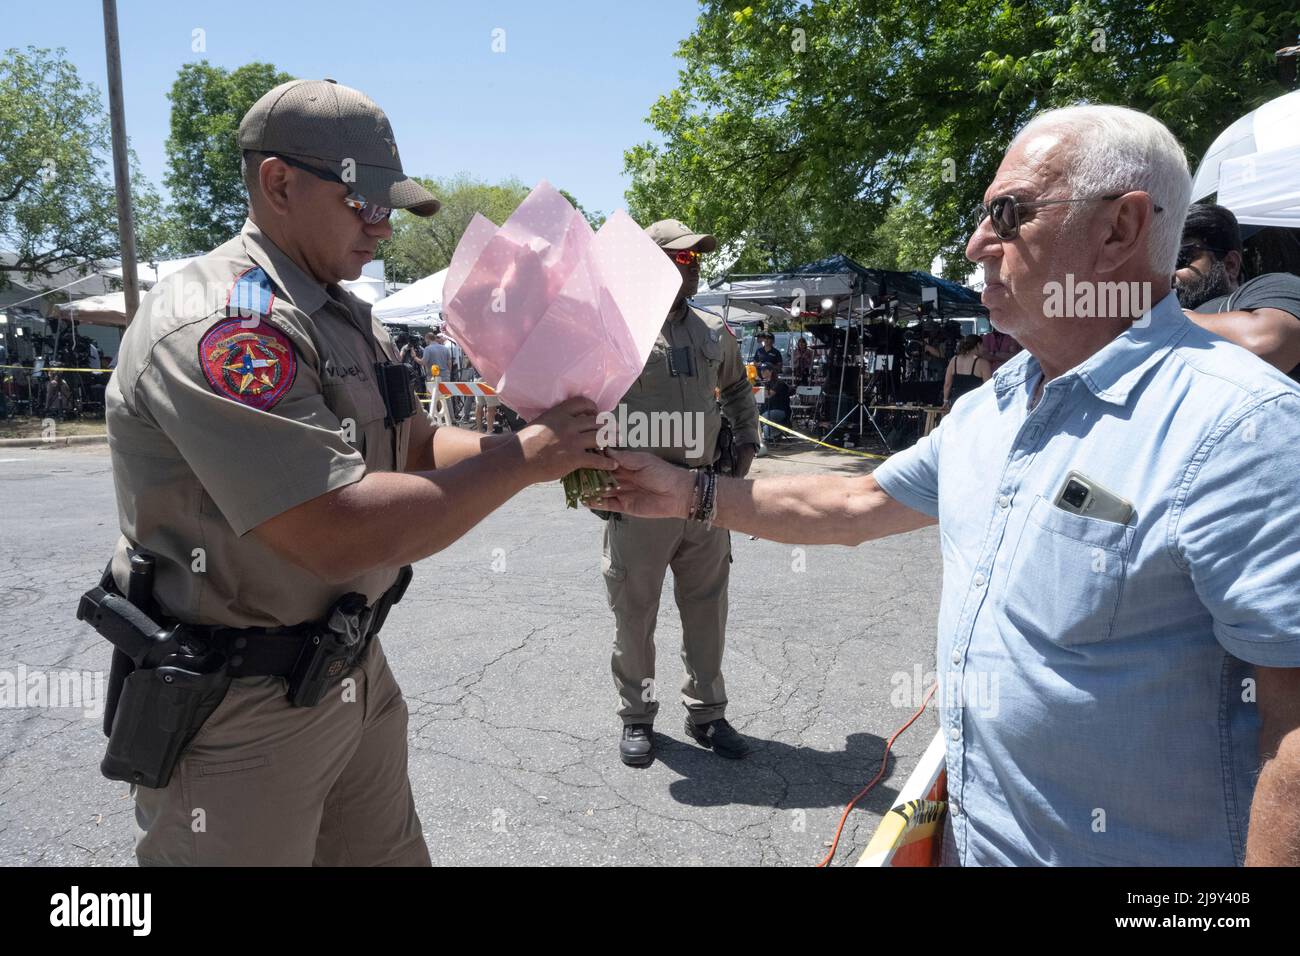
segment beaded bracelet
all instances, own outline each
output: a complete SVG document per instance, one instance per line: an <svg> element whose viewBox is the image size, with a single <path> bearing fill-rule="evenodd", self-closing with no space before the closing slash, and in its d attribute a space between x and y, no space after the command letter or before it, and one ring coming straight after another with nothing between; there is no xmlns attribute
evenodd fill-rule
<svg viewBox="0 0 1300 956"><path fill-rule="evenodd" d="M718 475L712 470L698 472L695 478L695 495L692 501L692 508L688 513L689 518L698 522L704 522L706 528L711 528L714 521L718 490Z"/></svg>
<svg viewBox="0 0 1300 956"><path fill-rule="evenodd" d="M706 470L702 469L699 476L700 497L695 516L695 520L703 522L706 518L709 504L710 472Z"/></svg>
<svg viewBox="0 0 1300 956"><path fill-rule="evenodd" d="M717 475L711 469L707 474L707 481L704 488L703 498L699 507L698 520L702 521L707 529L711 529L716 510L716 485Z"/></svg>
<svg viewBox="0 0 1300 956"><path fill-rule="evenodd" d="M710 473L704 469L694 469L695 479L691 505L687 516L689 520L704 521L706 516L708 504Z"/></svg>
<svg viewBox="0 0 1300 956"><path fill-rule="evenodd" d="M697 515L697 510L700 503L701 495L700 469L693 469L694 478L691 499L688 508L686 516L688 520L695 520Z"/></svg>

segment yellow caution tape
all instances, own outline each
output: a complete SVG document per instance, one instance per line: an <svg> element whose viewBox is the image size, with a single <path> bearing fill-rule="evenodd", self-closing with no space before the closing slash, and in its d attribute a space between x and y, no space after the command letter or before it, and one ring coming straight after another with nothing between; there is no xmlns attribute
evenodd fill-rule
<svg viewBox="0 0 1300 956"><path fill-rule="evenodd" d="M30 373L61 372L79 372L97 374L110 374L115 370L111 369L98 369L63 367L44 367L39 369L31 367L15 365L0 365L0 369L9 369L22 370Z"/></svg>
<svg viewBox="0 0 1300 956"><path fill-rule="evenodd" d="M838 453L877 460L886 460L891 456L862 452L851 449L847 449L824 442L769 420L759 415L760 422L790 434L798 438ZM419 401L423 404L429 404L431 399L420 396Z"/></svg>
<svg viewBox="0 0 1300 956"><path fill-rule="evenodd" d="M887 460L889 456L862 452L851 449L847 449L824 442L801 433L780 424L772 422L760 415L759 420L763 423L808 442L821 446L838 453L857 456L870 459Z"/></svg>

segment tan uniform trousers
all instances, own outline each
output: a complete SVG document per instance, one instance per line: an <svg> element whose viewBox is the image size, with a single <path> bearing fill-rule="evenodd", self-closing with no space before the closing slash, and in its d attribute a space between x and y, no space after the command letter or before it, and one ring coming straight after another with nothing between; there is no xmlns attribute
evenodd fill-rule
<svg viewBox="0 0 1300 956"><path fill-rule="evenodd" d="M277 677L239 678L192 741L165 789L135 787L138 862L142 865L374 866L430 864L407 773L407 707L376 638L360 662L337 687L331 688L315 707L292 708L285 695L286 681Z"/></svg>
<svg viewBox="0 0 1300 956"><path fill-rule="evenodd" d="M683 519L649 519L625 516L606 522L602 565L611 607L617 620L612 665L614 681L622 702L618 713L625 724L652 723L659 709L654 688L655 668L654 634L666 569L672 567L675 581L675 596L683 627L682 659L687 673L681 696L692 720L701 723L724 716L727 701L721 668L728 608L728 584L731 555L729 532L721 528L706 529L702 523Z"/></svg>

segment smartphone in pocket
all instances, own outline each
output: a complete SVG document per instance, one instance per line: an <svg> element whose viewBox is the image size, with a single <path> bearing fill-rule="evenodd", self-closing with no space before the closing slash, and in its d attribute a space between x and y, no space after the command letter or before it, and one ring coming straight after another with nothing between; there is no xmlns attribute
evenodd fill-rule
<svg viewBox="0 0 1300 956"><path fill-rule="evenodd" d="M1100 520L1126 525L1132 517L1135 509L1129 501L1105 488L1095 481L1076 471L1071 471L1067 476L1053 503L1057 507L1071 513Z"/></svg>

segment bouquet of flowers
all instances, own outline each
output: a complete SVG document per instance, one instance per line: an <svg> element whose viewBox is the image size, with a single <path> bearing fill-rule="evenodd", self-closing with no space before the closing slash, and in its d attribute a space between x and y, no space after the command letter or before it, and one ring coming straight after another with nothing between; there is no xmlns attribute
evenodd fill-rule
<svg viewBox="0 0 1300 956"><path fill-rule="evenodd" d="M501 227L477 214L467 228L448 267L443 294L443 312L448 329L486 381L493 384L502 401L527 421L568 398L582 396L593 400L599 412L610 412L639 376L680 286L680 274L670 260L627 214L618 210L595 233L582 215L548 182L542 181ZM605 472L583 469L563 479L569 506L607 487Z"/></svg>

